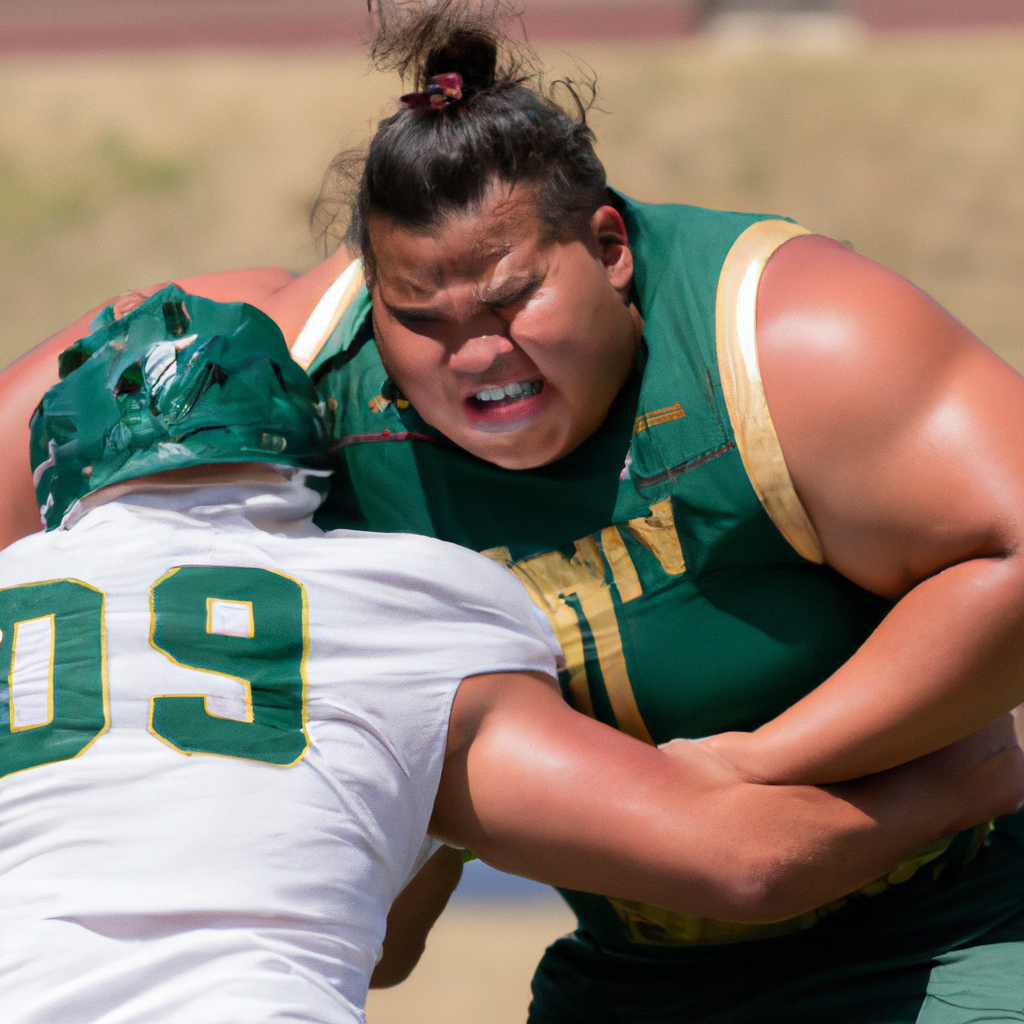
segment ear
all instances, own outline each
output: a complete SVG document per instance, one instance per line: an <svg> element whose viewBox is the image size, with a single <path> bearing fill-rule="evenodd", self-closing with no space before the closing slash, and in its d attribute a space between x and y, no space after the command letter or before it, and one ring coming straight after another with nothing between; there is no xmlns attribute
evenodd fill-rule
<svg viewBox="0 0 1024 1024"><path fill-rule="evenodd" d="M594 250L604 267L609 281L615 289L619 291L625 301L628 297L633 275L633 259L624 222L620 214L614 207L605 205L599 208L592 216L590 222L590 234Z"/></svg>

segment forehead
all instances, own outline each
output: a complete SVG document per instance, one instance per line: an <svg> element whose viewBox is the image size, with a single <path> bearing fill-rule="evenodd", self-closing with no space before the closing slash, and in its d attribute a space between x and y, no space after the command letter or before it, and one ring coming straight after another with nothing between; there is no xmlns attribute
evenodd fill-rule
<svg viewBox="0 0 1024 1024"><path fill-rule="evenodd" d="M367 224L377 277L389 285L401 284L419 292L430 292L458 280L487 278L499 264L514 263L517 267L526 268L536 260L549 241L547 232L540 219L530 190L521 186L511 189L498 185L489 190L479 206L453 214L427 229L413 229L381 216L371 216Z"/></svg>

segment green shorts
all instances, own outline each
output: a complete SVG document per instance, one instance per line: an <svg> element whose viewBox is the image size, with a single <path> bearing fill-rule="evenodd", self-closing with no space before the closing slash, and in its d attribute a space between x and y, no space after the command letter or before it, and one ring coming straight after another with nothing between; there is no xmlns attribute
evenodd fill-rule
<svg viewBox="0 0 1024 1024"><path fill-rule="evenodd" d="M973 864L939 883L922 877L843 910L808 930L781 938L719 946L641 948L609 951L579 931L550 946L535 974L529 1024L852 1024L974 1024L978 1022L1024 1022L1024 830L1019 816L1003 820Z"/></svg>

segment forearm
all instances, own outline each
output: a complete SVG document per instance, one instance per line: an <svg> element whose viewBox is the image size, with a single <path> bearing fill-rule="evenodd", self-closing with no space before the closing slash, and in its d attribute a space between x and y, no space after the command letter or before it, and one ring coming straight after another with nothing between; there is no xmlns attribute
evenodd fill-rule
<svg viewBox="0 0 1024 1024"><path fill-rule="evenodd" d="M2 512L0 516L0 548L41 529L39 510L35 495L29 458L29 421L44 392L58 381L57 356L74 341L86 334L92 314L87 314L24 356L0 373L0 436L4 437L5 443L0 459L0 476L4 481Z"/></svg>
<svg viewBox="0 0 1024 1024"><path fill-rule="evenodd" d="M434 854L400 894L392 905L387 918L387 928L381 955L371 977L370 988L390 988L406 979L418 962L423 953L429 932L444 909L461 876L462 870L462 851L445 846Z"/></svg>
<svg viewBox="0 0 1024 1024"><path fill-rule="evenodd" d="M982 779L977 771L940 774L905 769L834 790L749 784L703 745L681 741L659 751L573 713L549 693L557 708L538 701L483 727L472 744L452 755L446 763L433 826L437 835L466 845L492 865L545 882L645 902L683 913L726 920L759 921L792 916L844 894L885 873L919 846L1012 807L1004 797L997 803L989 792L998 776L994 767Z"/></svg>
<svg viewBox="0 0 1024 1024"><path fill-rule="evenodd" d="M1018 809L1024 797L1024 759L1010 717L1005 717L949 747L877 775L824 788L826 792L854 810L853 816L841 806L826 808L827 814L814 815L805 822L785 823L785 806L778 827L808 828L807 848L812 854L805 864L791 857L782 864L769 900L779 917L788 916L795 900L805 899L809 908L834 899L835 873L862 873L865 882L885 875L894 865L926 844ZM794 787L766 787L789 792ZM817 853L811 841L818 834ZM864 883L859 881L849 892Z"/></svg>
<svg viewBox="0 0 1024 1024"><path fill-rule="evenodd" d="M1024 693L1024 571L1020 555L976 559L956 565L918 585L900 601L854 656L812 693L752 734L730 734L711 740L716 749L751 776L777 783L825 783L864 776L924 755L966 736L1022 703Z"/></svg>
<svg viewBox="0 0 1024 1024"><path fill-rule="evenodd" d="M514 788L501 797L508 807L527 808L528 817L491 816L476 835L474 847L489 864L548 883L631 899L690 915L751 922L783 919L824 904L890 871L914 850L984 816L982 809L973 816L959 802L939 792L919 775L907 776L901 770L831 789L755 785L717 776L690 754L676 750L672 769L647 767L643 786L631 772L620 787L588 779L594 800L561 771L557 786L567 786L563 799L552 800L550 779L540 800ZM529 821L528 834L522 834L522 821Z"/></svg>

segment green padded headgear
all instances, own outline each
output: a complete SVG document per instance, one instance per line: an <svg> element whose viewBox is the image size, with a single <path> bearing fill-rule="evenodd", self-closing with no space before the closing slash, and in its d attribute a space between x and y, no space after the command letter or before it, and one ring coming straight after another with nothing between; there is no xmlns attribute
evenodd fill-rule
<svg viewBox="0 0 1024 1024"><path fill-rule="evenodd" d="M326 469L327 437L319 398L307 374L291 359L279 327L261 311L244 303L220 303L189 295L172 284L115 322L108 308L105 325L60 355L61 382L46 392L31 421L31 460L41 517L47 529L56 528L76 502L90 492L109 485L168 470L215 463L256 461Z"/></svg>

